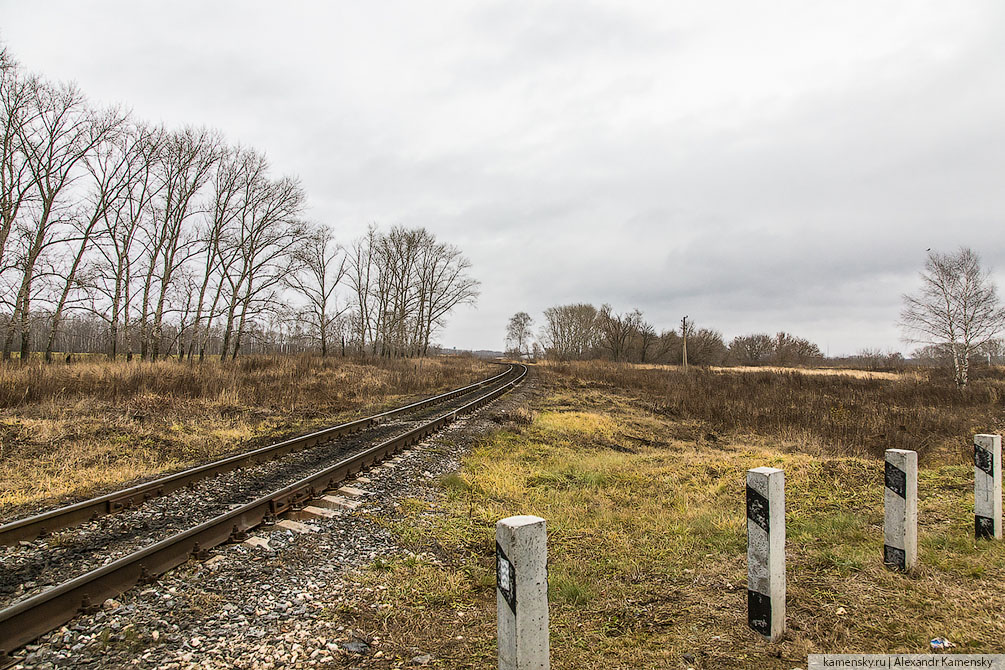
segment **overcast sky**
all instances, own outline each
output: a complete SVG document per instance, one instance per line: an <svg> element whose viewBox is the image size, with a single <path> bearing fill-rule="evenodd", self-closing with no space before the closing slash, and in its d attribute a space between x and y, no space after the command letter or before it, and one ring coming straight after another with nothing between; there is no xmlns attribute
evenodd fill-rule
<svg viewBox="0 0 1005 670"><path fill-rule="evenodd" d="M508 316L527 310L540 325L543 308L570 302L610 303L617 312L639 307L658 328L674 328L683 314L726 335L785 330L810 338L833 355L874 347L907 350L895 325L903 292L914 290L926 250L972 246L1005 279L1005 24L1005 2L625 2L471 2L20 2L0 0L0 38L25 67L57 80L75 80L95 103L123 103L147 120L218 127L230 139L265 151L279 173L299 174L310 196L310 218L332 223L343 242L352 241L368 224L422 226L464 249L483 288L477 307L458 310L439 339L446 346L501 349Z"/></svg>

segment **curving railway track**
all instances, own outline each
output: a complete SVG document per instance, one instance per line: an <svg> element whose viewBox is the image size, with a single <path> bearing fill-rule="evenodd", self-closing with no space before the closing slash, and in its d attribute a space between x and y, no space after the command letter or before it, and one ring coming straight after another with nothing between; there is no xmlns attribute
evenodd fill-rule
<svg viewBox="0 0 1005 670"><path fill-rule="evenodd" d="M224 542L244 540L248 530L306 505L338 486L344 480L422 439L507 392L526 377L527 367L513 363L505 372L477 383L406 406L220 460L113 493L0 526L0 548L3 567L0 577L0 668L5 655L139 583L146 582Z"/></svg>

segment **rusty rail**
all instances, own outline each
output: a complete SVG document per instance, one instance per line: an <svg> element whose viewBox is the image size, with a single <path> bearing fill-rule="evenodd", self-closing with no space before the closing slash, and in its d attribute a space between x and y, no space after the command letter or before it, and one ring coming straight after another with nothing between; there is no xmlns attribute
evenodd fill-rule
<svg viewBox="0 0 1005 670"><path fill-rule="evenodd" d="M528 372L526 366L515 364L505 374L515 373L514 379L463 406L309 476L291 485L87 573L0 611L0 658L71 620L80 613L90 611L106 599L122 593L138 583L143 583L187 561L189 557L228 541L238 541L246 531L290 509L299 502L318 496L350 476L402 449L418 442L456 419L459 415L472 412L505 393L523 380Z"/></svg>
<svg viewBox="0 0 1005 670"><path fill-rule="evenodd" d="M0 525L0 544L9 545L22 540L30 540L51 531L80 524L102 515L114 513L186 486L198 480L279 457L374 426L381 420L447 401L503 379L508 375L515 374L516 367L511 365L505 372L472 384L404 406L211 462L124 489Z"/></svg>

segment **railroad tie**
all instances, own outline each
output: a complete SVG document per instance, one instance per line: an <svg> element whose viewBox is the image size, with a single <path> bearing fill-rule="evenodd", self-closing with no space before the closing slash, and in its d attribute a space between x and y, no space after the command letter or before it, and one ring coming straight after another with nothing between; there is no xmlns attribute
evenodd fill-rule
<svg viewBox="0 0 1005 670"><path fill-rule="evenodd" d="M317 507L322 507L330 509L343 509L354 510L361 506L361 502L350 500L340 496L326 495L312 501L313 505Z"/></svg>
<svg viewBox="0 0 1005 670"><path fill-rule="evenodd" d="M324 519L329 519L339 516L339 513L333 509L311 505L308 505L296 513L297 520Z"/></svg>

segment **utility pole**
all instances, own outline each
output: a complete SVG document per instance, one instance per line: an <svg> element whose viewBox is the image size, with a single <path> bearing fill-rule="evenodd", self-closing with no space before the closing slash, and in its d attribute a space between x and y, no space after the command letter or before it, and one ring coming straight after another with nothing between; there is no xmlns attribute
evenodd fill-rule
<svg viewBox="0 0 1005 670"><path fill-rule="evenodd" d="M682 349L682 361L683 369L686 373L688 367L687 350L687 316L684 316L682 320L682 340L683 344Z"/></svg>

